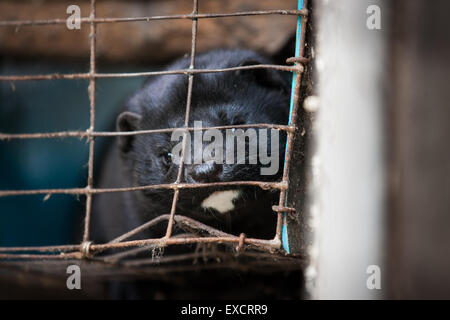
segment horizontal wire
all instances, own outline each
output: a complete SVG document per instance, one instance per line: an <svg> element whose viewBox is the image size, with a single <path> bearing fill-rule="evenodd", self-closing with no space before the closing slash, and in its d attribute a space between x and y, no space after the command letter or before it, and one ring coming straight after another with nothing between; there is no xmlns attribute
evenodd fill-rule
<svg viewBox="0 0 450 320"><path fill-rule="evenodd" d="M246 124L244 125L233 125L209 127L200 127L202 128L193 127L183 128L185 127L146 130L115 132L91 132L90 130L82 131L65 131L59 132L37 133L11 133L13 134L5 133L0 133L0 140L27 139L52 138L62 138L73 137L78 138L101 137L131 136L137 135L161 133L168 133L176 131L202 131L214 129L219 130L228 129L251 128L262 128L282 130L288 132L296 130L294 126L270 124Z"/></svg>
<svg viewBox="0 0 450 320"><path fill-rule="evenodd" d="M305 16L308 14L307 10L262 10L258 11L247 11L230 13L226 13L186 14L172 15L154 16L111 18L92 18L90 17L80 18L80 23L85 24L90 23L94 23L98 24L103 23L140 22L147 22L159 20L188 19L198 19L217 18L232 17L247 16L270 15L288 15ZM0 27L9 27L13 26L17 27L26 26L52 25L63 24L67 24L67 18L62 19L57 17L56 19L36 20L1 21L0 22Z"/></svg>
<svg viewBox="0 0 450 320"><path fill-rule="evenodd" d="M60 252L79 251L81 246L80 244L74 245L70 244L72 245L66 245L44 246L37 246L15 247L0 247L0 252L34 252L32 251L41 252L47 252L49 253Z"/></svg>
<svg viewBox="0 0 450 320"><path fill-rule="evenodd" d="M116 243L98 244L94 244L90 245L90 249L94 253L98 251L103 251L109 249L114 249L140 247L153 244L162 247L170 245L180 245L200 243L219 243L223 244L228 243L239 243L240 239L234 236L232 237L197 237L181 238L175 237L167 238L151 239L133 240ZM0 253L0 259L72 259L70 258L80 259L83 257L81 252L77 251L78 252L62 252L59 254L30 254ZM276 241L250 238L246 238L245 243L258 249L270 252L273 252L279 249L280 243ZM51 252L45 247L36 247L32 250L34 251ZM0 252L7 251L4 249L24 249L22 248L0 248ZM15 250L22 252L23 250ZM79 249L80 245L77 246Z"/></svg>
<svg viewBox="0 0 450 320"><path fill-rule="evenodd" d="M176 223L182 228L188 228L194 230L199 230L207 232L211 237L208 238L233 239L239 239L239 237L226 233L185 216L179 215L174 217ZM168 221L170 217L170 214L163 214L155 218L112 240L107 243L99 245L100 247L96 249L96 254L110 248L115 248L117 243L122 243L127 239L151 227L164 221ZM81 251L82 244L76 245L43 246L23 247L0 247L0 252L46 252L50 253L59 252ZM155 244L160 244L166 241L167 238L159 238L155 239L146 239L145 241L151 241ZM194 241L205 237L188 237ZM267 240L263 240L262 244L267 244ZM90 244L90 248L96 246ZM185 240L187 237L183 237Z"/></svg>
<svg viewBox="0 0 450 320"><path fill-rule="evenodd" d="M53 74L29 75L0 75L0 81L14 81L47 80L67 80L88 79L111 78L122 78L143 77L165 75L177 75L179 74L190 75L206 73L216 73L242 70L263 69L272 69L289 72L303 72L303 66L292 66L268 64L261 64L259 65L242 66L236 67L209 69L184 69L160 71L125 73L84 73L62 74L57 73Z"/></svg>
<svg viewBox="0 0 450 320"><path fill-rule="evenodd" d="M158 265L176 262L199 259L222 259L220 260L236 259L237 257L229 253L212 251L213 252L199 252L193 253L181 254L174 256L162 256L157 259L151 258L139 258L131 260L124 261L121 263L125 266L134 266L151 265L158 264ZM260 252L256 253L252 252L244 252L239 254L239 258L251 258L260 259L266 261L273 258L277 265L281 262L290 262L296 264L301 264L300 260L296 258L281 256L275 256L271 254Z"/></svg>
<svg viewBox="0 0 450 320"><path fill-rule="evenodd" d="M69 253L62 253L58 255L50 254L0 254L0 259L9 259L13 260L17 259L36 260L50 260L71 259L81 259L81 256L82 257L80 252L73 252Z"/></svg>
<svg viewBox="0 0 450 320"><path fill-rule="evenodd" d="M46 198L51 195L58 194L84 195L106 193L123 192L144 190L167 189L177 190L182 189L191 189L211 187L230 186L257 186L264 190L275 189L283 190L287 189L287 182L274 182L252 181L230 181L228 182L198 183L179 183L151 185L119 188L70 188L48 189L18 190L0 190L0 197L23 195L46 195Z"/></svg>

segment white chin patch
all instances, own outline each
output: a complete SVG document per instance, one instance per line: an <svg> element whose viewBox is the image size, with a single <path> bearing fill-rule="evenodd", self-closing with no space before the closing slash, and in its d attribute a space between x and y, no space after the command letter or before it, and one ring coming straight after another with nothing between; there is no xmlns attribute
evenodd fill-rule
<svg viewBox="0 0 450 320"><path fill-rule="evenodd" d="M201 207L205 209L212 208L223 214L234 209L233 199L237 199L241 192L237 190L228 190L226 191L218 191L214 192L207 198L201 203Z"/></svg>

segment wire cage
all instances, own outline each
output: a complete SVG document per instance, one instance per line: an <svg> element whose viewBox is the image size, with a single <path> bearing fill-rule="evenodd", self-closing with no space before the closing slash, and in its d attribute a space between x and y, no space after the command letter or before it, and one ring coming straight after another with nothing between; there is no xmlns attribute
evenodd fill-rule
<svg viewBox="0 0 450 320"><path fill-rule="evenodd" d="M235 264L237 260L231 259L223 252L212 250L206 251L199 249L214 243L231 248L238 253L241 268L252 268L252 261L256 259L258 265L282 266L283 270L298 269L304 265L304 260L285 255L291 253L298 253L289 246L288 231L289 217L295 214L295 209L287 206L287 195L290 185L290 173L294 144L294 135L299 134L297 125L299 103L302 96L300 89L305 66L308 61L304 56L306 22L308 13L306 0L300 0L298 10L270 10L206 14L198 12L198 0L193 0L192 12L187 14L160 16L128 17L118 18L96 17L96 0L90 0L90 16L82 18L80 23L90 25L90 69L87 73L22 75L0 75L0 80L5 82L85 79L89 81L90 127L83 131L70 131L43 133L0 133L0 140L74 138L86 139L89 147L88 176L85 188L40 189L32 190L0 190L0 197L35 195L43 195L45 200L55 194L66 194L86 197L86 205L82 243L70 245L15 247L0 247L0 262L4 265L23 266L25 261L28 268L49 272L59 267L58 260L73 261L84 263L89 262L89 268L106 275L126 273L143 275L160 271L137 268L157 263L158 265L173 264L164 271L187 269L189 265L172 265L183 261L213 260ZM206 127L200 129L263 128L285 131L287 135L283 173L281 181L276 182L254 181L245 181L202 183L183 183L182 178L184 160L180 161L176 181L170 184L138 186L132 186L124 188L94 188L94 156L95 139L99 137L112 137L172 132L176 130L183 130L181 160L185 157L187 133L198 129L189 126L189 120L193 83L197 74L226 72L252 69L273 69L293 73L291 104L289 121L288 125L270 124L235 125L216 127ZM289 58L286 65L272 65L264 64L218 69L197 69L195 64L198 20L215 18L265 15L289 15L298 17L295 57ZM122 132L100 132L95 130L96 106L96 79L110 78L150 77L172 74L185 75L188 79L188 86L184 127L153 130ZM186 19L192 21L192 32L189 69L179 70L139 72L137 73L98 73L96 66L96 30L98 24L137 22L173 19ZM245 186L279 190L279 203L272 208L277 217L273 240L250 238L243 234L236 236L208 226L191 218L179 215L176 211L180 190L221 186ZM170 211L106 243L93 243L90 239L90 229L93 196L102 193L112 193L147 190L164 189L173 191L173 197ZM62 24L66 24L66 19L14 21L0 21L0 27L17 27ZM166 234L163 238L135 240L130 240L131 237L162 222L167 222ZM159 255L157 251L169 246L197 244L197 249L193 252L170 256ZM153 253L151 258L127 259L149 250ZM173 235L174 225L186 231L185 235ZM128 267L119 269L118 264Z"/></svg>

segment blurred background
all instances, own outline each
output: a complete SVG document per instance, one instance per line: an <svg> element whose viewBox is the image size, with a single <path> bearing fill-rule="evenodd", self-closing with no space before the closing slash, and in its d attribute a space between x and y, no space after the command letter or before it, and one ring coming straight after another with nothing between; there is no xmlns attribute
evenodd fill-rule
<svg viewBox="0 0 450 320"><path fill-rule="evenodd" d="M309 249L311 263L306 272L314 295L319 298L372 299L377 298L428 299L450 299L450 125L450 93L448 89L450 65L449 19L450 1L395 0L351 0L329 1L315 1L316 54L317 100L305 105L317 115L311 189L312 197L309 213L315 236Z"/></svg>

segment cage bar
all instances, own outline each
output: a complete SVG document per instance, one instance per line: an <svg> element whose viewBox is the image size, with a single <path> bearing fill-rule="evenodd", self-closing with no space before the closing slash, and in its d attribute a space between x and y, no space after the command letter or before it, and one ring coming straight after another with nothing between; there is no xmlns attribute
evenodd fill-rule
<svg viewBox="0 0 450 320"><path fill-rule="evenodd" d="M297 15L300 20L307 17L306 2L296 10L281 10L249 11L229 13L198 14L198 0L193 0L193 13L181 15L113 18L97 18L95 9L96 5L95 0L91 0L91 11L89 17L81 19L81 23L90 24L90 69L88 73L25 75L0 75L0 81L31 81L89 79L90 127L85 131L74 131L39 133L0 133L0 140L58 138L86 138L89 145L88 176L86 188L22 190L0 190L0 197L26 195L43 195L47 198L55 194L86 195L86 204L83 243L74 245L23 247L0 247L0 259L13 260L47 260L88 259L103 261L118 261L145 248L157 246L215 243L234 245L238 253L248 246L260 252L275 253L283 253L281 246L281 233L284 213L293 209L286 206L286 193L289 183L288 177L292 146L292 135L296 129L295 125L301 75L304 70L303 64L308 61L302 57L302 50L296 50L296 57L290 58L289 63L294 62L295 66L265 64L216 69L195 69L196 41L198 25L198 19L219 18L242 16L269 15ZM185 155L187 133L194 130L225 129L231 128L269 128L285 131L288 136L282 182L245 181L221 182L191 184L182 182L184 160L180 162L176 182L169 184L155 185L121 188L97 189L93 187L93 170L95 138L158 133L183 130L182 160ZM191 107L193 81L196 74L226 72L255 69L271 69L294 73L293 99L291 103L290 120L288 125L268 124L233 125L227 126L197 128L189 127L189 116ZM183 128L172 128L126 132L95 132L96 79L105 78L118 78L143 77L180 74L188 76L188 90L186 105L185 123ZM96 27L97 23L146 22L172 19L192 19L192 37L189 69L130 73L96 73ZM272 208L278 216L274 239L270 240L248 238L243 234L237 236L225 233L187 217L175 214L180 190L190 188L204 188L214 186L237 186L239 185L255 186L266 190L271 189L280 190L279 205ZM94 244L89 241L89 228L93 194L146 190L159 189L175 190L170 213L161 212L160 216L104 244ZM163 221L168 221L165 237L158 239L128 240L132 236ZM17 26L15 27L59 24L66 24L66 19L48 19L50 20L0 21L0 27ZM200 230L207 233L206 237L183 235L171 236L174 223L188 230ZM94 256L108 249L131 249L127 251L101 257ZM304 42L305 23L298 23L301 36L296 48L303 48ZM181 259L184 257L169 257L168 259ZM141 265L150 263L144 260Z"/></svg>

